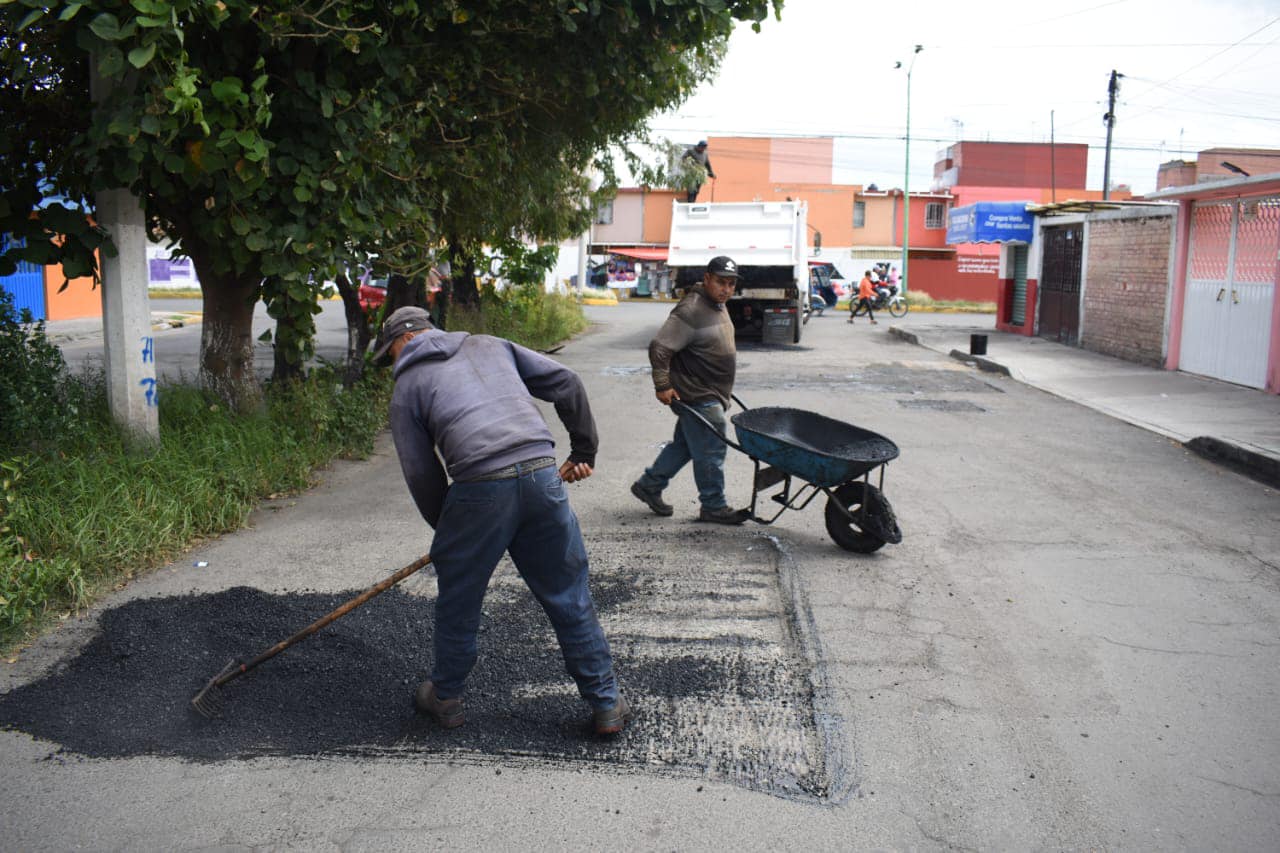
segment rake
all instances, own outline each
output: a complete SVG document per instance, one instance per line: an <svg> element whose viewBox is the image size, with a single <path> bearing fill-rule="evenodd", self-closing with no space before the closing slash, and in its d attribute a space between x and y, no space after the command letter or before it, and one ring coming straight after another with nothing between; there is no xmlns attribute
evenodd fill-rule
<svg viewBox="0 0 1280 853"><path fill-rule="evenodd" d="M191 699L191 706L205 718L220 718L223 705L222 688L229 682L241 676L355 609L430 563L430 555L422 557L350 600L286 639L272 646L248 661L232 660Z"/></svg>

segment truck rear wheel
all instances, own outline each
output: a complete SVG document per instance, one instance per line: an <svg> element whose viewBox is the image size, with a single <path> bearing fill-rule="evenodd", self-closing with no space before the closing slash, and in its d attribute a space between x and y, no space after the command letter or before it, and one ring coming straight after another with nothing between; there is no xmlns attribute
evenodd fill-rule
<svg viewBox="0 0 1280 853"><path fill-rule="evenodd" d="M802 310L798 304L795 314L793 342L796 344L800 343L803 323L807 320L807 315L803 315L803 322L802 319Z"/></svg>

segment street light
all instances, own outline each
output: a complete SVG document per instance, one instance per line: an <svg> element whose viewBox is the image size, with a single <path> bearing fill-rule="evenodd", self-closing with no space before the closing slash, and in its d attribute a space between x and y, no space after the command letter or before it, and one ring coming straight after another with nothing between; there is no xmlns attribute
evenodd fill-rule
<svg viewBox="0 0 1280 853"><path fill-rule="evenodd" d="M910 144L910 107L911 77L916 57L923 49L922 45L916 44L913 49L911 61L907 67L905 152L904 181L903 229L901 291L905 294L908 288L909 218L910 198L909 194ZM894 68L899 70L904 64L900 61L896 61Z"/></svg>

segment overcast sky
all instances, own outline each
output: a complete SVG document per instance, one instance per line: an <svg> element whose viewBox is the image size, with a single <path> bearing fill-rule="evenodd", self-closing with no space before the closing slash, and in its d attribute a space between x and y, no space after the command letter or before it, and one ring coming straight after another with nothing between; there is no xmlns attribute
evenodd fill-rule
<svg viewBox="0 0 1280 853"><path fill-rule="evenodd" d="M684 143L715 135L832 136L854 139L855 162L839 164L882 188L903 186L907 97L906 69L915 44L922 45L911 74L911 189L928 189L937 152L956 140L1047 142L1089 143L1089 189L1102 189L1108 78L1113 68L1123 74L1116 111L1111 170L1113 183L1129 183L1135 192L1154 190L1158 164L1220 146L1280 148L1280 0L1058 0L1054 2L895 0L787 0L780 20L765 21L759 34L739 25L716 80L700 88L677 112L654 116L649 125L656 135Z"/></svg>

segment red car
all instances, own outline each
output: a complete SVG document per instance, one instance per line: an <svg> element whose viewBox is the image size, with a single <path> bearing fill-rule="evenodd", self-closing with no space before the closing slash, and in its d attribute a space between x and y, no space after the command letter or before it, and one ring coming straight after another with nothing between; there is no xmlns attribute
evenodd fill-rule
<svg viewBox="0 0 1280 853"><path fill-rule="evenodd" d="M358 290L358 299L363 310L370 315L377 311L384 303L386 298L388 279L384 277L380 278L364 277L361 281Z"/></svg>

